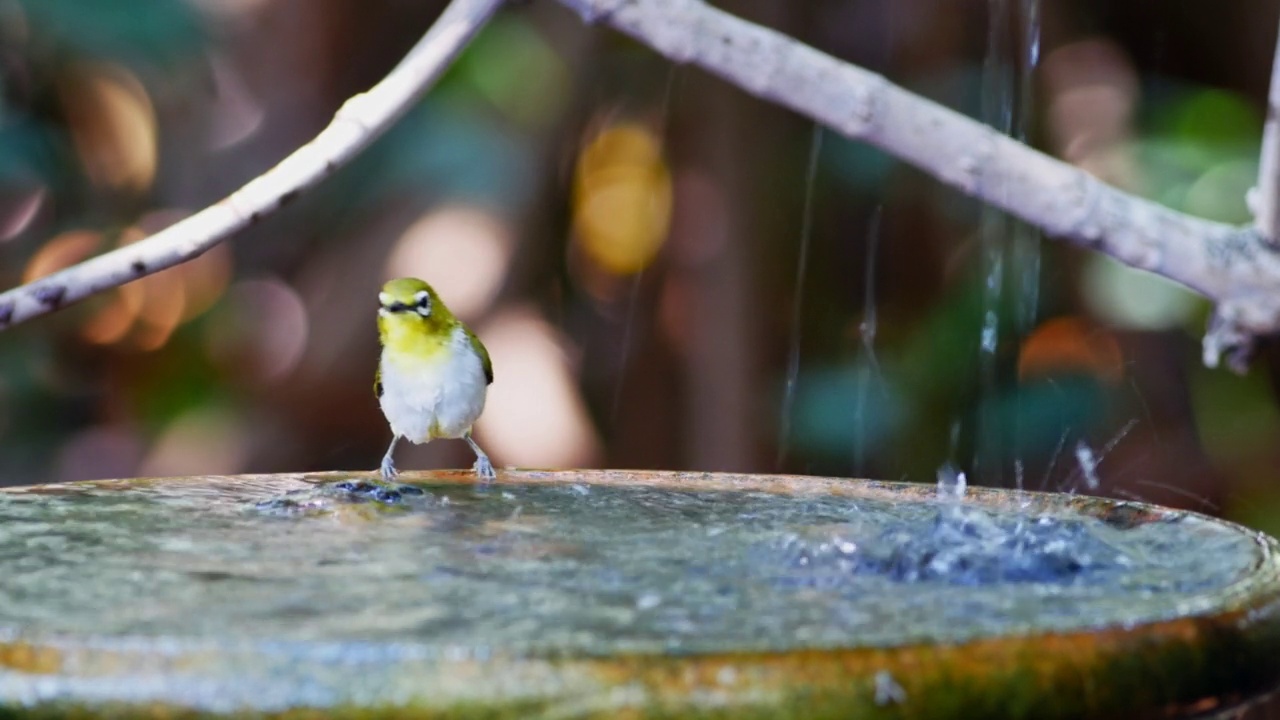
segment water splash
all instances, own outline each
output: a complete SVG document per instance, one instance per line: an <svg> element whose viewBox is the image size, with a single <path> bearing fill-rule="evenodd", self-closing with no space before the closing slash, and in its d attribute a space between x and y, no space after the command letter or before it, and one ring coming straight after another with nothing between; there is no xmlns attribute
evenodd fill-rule
<svg viewBox="0 0 1280 720"><path fill-rule="evenodd" d="M947 500L958 501L964 498L967 486L967 480L965 474L948 463L940 467L937 471L937 496L939 500Z"/></svg>
<svg viewBox="0 0 1280 720"><path fill-rule="evenodd" d="M1089 584L1116 573L1123 573L1136 563L1108 534L1090 520L993 514L974 507L955 504L941 506L931 524L925 527L891 529L876 547L889 550L888 554L865 553L854 572L883 576L899 582L938 582L966 586L979 586L994 583Z"/></svg>
<svg viewBox="0 0 1280 720"><path fill-rule="evenodd" d="M1075 457L1087 488L1091 490L1099 489L1100 481L1097 472L1099 461L1088 444L1082 441L1077 441L1074 451Z"/></svg>
<svg viewBox="0 0 1280 720"><path fill-rule="evenodd" d="M875 692L875 703L880 706L905 702L907 698L906 690L895 680L889 671L880 671L874 676Z"/></svg>
<svg viewBox="0 0 1280 720"><path fill-rule="evenodd" d="M1043 491L1047 489L1062 453L1071 430L1068 427L1063 429L1045 470L1038 490Z"/></svg>
<svg viewBox="0 0 1280 720"><path fill-rule="evenodd" d="M1130 419L1099 452L1095 452L1085 440L1078 440L1074 448L1073 454L1077 463L1077 472L1083 480L1085 487L1091 491L1097 490L1101 484L1098 469L1103 459L1130 433L1137 423L1137 419Z"/></svg>
<svg viewBox="0 0 1280 720"><path fill-rule="evenodd" d="M806 169L799 252L797 266L793 304L791 338L786 379L780 416L777 465L782 466L789 450L793 410L800 363L800 347L803 301L813 223L813 198L823 138L823 127L815 123L813 127L808 163Z"/></svg>

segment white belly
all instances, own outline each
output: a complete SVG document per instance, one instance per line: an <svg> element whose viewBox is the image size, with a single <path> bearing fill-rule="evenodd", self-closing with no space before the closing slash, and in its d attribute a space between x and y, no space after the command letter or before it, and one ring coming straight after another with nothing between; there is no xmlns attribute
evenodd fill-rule
<svg viewBox="0 0 1280 720"><path fill-rule="evenodd" d="M481 413L485 402L487 382L481 361L472 349L464 331L460 328L453 334L450 358L422 360L389 354L384 350L380 363L382 388L381 407L394 433L416 443L423 443L435 438L459 438L468 432Z"/></svg>

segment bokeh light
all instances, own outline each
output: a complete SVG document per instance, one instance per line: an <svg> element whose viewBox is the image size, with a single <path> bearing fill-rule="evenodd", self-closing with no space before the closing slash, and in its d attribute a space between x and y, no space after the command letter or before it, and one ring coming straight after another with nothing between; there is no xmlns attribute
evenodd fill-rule
<svg viewBox="0 0 1280 720"><path fill-rule="evenodd" d="M574 225L578 246L589 260L604 271L617 275L629 275L642 271L652 263L667 238L672 214L672 184L659 139L649 128L635 123L624 123L606 127L584 149L577 163L574 187Z"/></svg>
<svg viewBox="0 0 1280 720"><path fill-rule="evenodd" d="M12 240L24 232L38 216L48 196L47 189L42 185L6 193L0 192L0 243Z"/></svg>
<svg viewBox="0 0 1280 720"><path fill-rule="evenodd" d="M520 122L543 127L562 113L569 89L569 72L555 48L533 24L498 17L486 27L465 56L459 67L479 93L509 116Z"/></svg>
<svg viewBox="0 0 1280 720"><path fill-rule="evenodd" d="M488 211L466 205L448 205L428 212L410 226L399 238L387 261L384 279L408 276L421 278L432 284L454 313L465 321L473 321L486 310L500 288L513 252L513 240L508 225Z"/></svg>
<svg viewBox="0 0 1280 720"><path fill-rule="evenodd" d="M279 380L293 371L301 360L308 341L309 321L305 305L295 290L274 277L241 281L232 286L211 320L206 333L206 344L209 354L230 376L251 378L263 383Z"/></svg>
<svg viewBox="0 0 1280 720"><path fill-rule="evenodd" d="M91 343L109 345L131 338L133 347L139 350L152 351L164 346L179 325L203 314L215 303L225 290L231 274L231 246L225 243L216 246L195 259L124 285L112 294L109 302L85 323L81 336ZM118 246L124 246L136 242L184 217L184 213L177 211L158 211L143 218L139 225L128 228L120 236Z"/></svg>
<svg viewBox="0 0 1280 720"><path fill-rule="evenodd" d="M163 430L141 463L139 474L143 477L167 477L202 474L231 474L242 472L248 459L250 443L250 429L243 418L224 408L209 406L189 411L179 416Z"/></svg>
<svg viewBox="0 0 1280 720"><path fill-rule="evenodd" d="M209 113L208 143L211 150L219 151L227 149L247 140L263 126L266 111L252 95L241 72L225 59L219 56L213 56L209 60L217 97L217 101Z"/></svg>
<svg viewBox="0 0 1280 720"><path fill-rule="evenodd" d="M1111 40L1100 38L1087 38L1058 47L1044 58L1043 73L1048 97L1047 127L1054 149L1062 158L1109 182L1132 188L1137 180L1133 159L1125 147L1131 136L1136 108L1140 98L1137 74L1122 48Z"/></svg>
<svg viewBox="0 0 1280 720"><path fill-rule="evenodd" d="M72 436L60 449L56 461L54 476L58 481L72 481L105 478L126 478L136 476L144 451L144 447L137 434L128 428L116 425L100 425L88 428Z"/></svg>
<svg viewBox="0 0 1280 720"><path fill-rule="evenodd" d="M1139 330L1162 330L1189 325L1205 303L1201 298L1185 288L1154 274L1130 268L1107 256L1096 254L1086 258L1081 281L1084 299L1091 313L1114 326Z"/></svg>
<svg viewBox="0 0 1280 720"><path fill-rule="evenodd" d="M1120 381L1124 374L1124 360L1119 344L1109 331L1078 317L1060 317L1048 320L1036 328L1023 342L1019 352L1018 369L1019 378L1024 381L1036 378L1075 374L1087 375L1112 383Z"/></svg>
<svg viewBox="0 0 1280 720"><path fill-rule="evenodd" d="M1183 210L1204 218L1233 223L1246 223L1251 217L1246 204L1246 196L1257 181L1258 173L1258 163L1254 158L1215 163L1187 188L1183 200Z"/></svg>
<svg viewBox="0 0 1280 720"><path fill-rule="evenodd" d="M566 354L563 341L549 324L529 308L513 308L505 311L483 326L479 333L491 356L495 374L495 381L490 387L485 412L476 425L477 438L499 464L546 468L590 466L600 460L600 443L574 379L575 373Z"/></svg>
<svg viewBox="0 0 1280 720"><path fill-rule="evenodd" d="M0 41L17 45L24 44L30 36L30 26L23 8L21 4L15 0L0 0Z"/></svg>
<svg viewBox="0 0 1280 720"><path fill-rule="evenodd" d="M28 283L78 263L92 255L103 240L99 232L88 230L71 230L59 234L41 246L28 262L22 276L24 283Z"/></svg>
<svg viewBox="0 0 1280 720"><path fill-rule="evenodd" d="M235 21L249 18L262 10L272 0L189 0L202 11L221 21Z"/></svg>
<svg viewBox="0 0 1280 720"><path fill-rule="evenodd" d="M67 113L72 137L86 173L94 183L108 188L139 193L150 188L156 172L158 157L156 117L147 90L133 73L119 65L96 63L73 66L61 85L61 97Z"/></svg>

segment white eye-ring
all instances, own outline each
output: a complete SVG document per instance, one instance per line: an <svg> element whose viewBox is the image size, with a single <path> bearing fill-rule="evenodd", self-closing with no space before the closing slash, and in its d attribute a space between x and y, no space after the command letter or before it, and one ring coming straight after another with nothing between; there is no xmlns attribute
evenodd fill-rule
<svg viewBox="0 0 1280 720"><path fill-rule="evenodd" d="M430 294L426 291L420 291L414 295L416 303L416 310L422 317L429 317L432 311Z"/></svg>

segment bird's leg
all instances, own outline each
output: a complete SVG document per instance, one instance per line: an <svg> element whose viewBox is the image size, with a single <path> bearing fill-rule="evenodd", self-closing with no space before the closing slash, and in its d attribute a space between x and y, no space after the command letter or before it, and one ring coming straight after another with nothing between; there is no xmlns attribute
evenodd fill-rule
<svg viewBox="0 0 1280 720"><path fill-rule="evenodd" d="M391 442L381 462L380 471L383 479L389 482L394 480L398 476L398 472L394 465L393 454L400 436L394 434Z"/></svg>
<svg viewBox="0 0 1280 720"><path fill-rule="evenodd" d="M478 457L473 467L477 475L482 479L487 481L495 479L496 474L489 458L486 454L473 439L468 431L463 437Z"/></svg>

